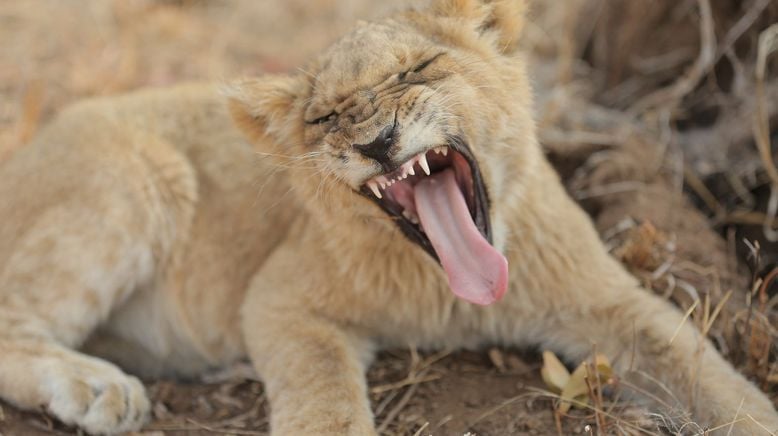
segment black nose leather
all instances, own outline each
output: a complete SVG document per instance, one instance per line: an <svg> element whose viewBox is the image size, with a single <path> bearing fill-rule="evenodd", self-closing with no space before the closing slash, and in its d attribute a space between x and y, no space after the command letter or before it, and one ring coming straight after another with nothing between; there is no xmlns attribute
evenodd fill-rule
<svg viewBox="0 0 778 436"><path fill-rule="evenodd" d="M354 147L362 154L367 157L382 163L388 162L389 158L389 152L392 146L395 142L395 132L396 124L385 126L373 141L367 144L354 144Z"/></svg>

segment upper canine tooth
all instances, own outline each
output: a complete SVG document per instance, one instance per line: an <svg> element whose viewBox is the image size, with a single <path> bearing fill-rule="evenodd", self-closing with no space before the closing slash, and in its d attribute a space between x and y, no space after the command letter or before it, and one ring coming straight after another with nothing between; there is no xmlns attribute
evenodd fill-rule
<svg viewBox="0 0 778 436"><path fill-rule="evenodd" d="M430 169L428 163L424 154L421 154L419 158L419 164L426 174L429 175L431 174Z"/></svg>
<svg viewBox="0 0 778 436"><path fill-rule="evenodd" d="M379 188L378 188L377 184L374 180L370 180L367 184L370 189L374 194L377 198L381 199L382 195Z"/></svg>
<svg viewBox="0 0 778 436"><path fill-rule="evenodd" d="M447 156L448 151L448 147L444 146L439 148L441 148L441 153L445 156Z"/></svg>

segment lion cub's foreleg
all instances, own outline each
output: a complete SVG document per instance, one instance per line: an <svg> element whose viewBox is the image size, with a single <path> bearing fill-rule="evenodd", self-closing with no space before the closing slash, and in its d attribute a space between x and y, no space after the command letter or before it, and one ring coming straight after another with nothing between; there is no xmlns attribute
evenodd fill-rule
<svg viewBox="0 0 778 436"><path fill-rule="evenodd" d="M547 163L542 163L546 168L539 172L524 204L532 206L517 214L522 231L510 255L513 268L513 286L503 301L491 309L499 314L502 333L498 339L520 345L533 342L562 354L573 363L589 357L594 348L608 356L625 381L622 386L628 390L632 384L643 398L653 398L668 416L678 416L691 411L690 419L703 427L717 428L721 434L740 435L759 435L778 430L778 415L768 398L724 360L710 343L675 306L645 289L607 252L588 217L566 194Z"/></svg>
<svg viewBox="0 0 778 436"><path fill-rule="evenodd" d="M616 362L616 368L624 380L623 387L645 397L659 399L657 407L669 416L678 416L684 412L691 412L691 416L681 420L683 425L688 419L708 429L717 429L710 434L749 435L771 434L764 428L774 431L778 430L778 416L768 398L723 359L706 338L671 304L625 280L621 286L604 289L600 292L573 292L557 300L558 305L551 318L538 321L546 327L539 330L546 347L557 350L571 360L578 361L588 356L595 344L598 351L604 353ZM618 271L615 276L626 274Z"/></svg>
<svg viewBox="0 0 778 436"><path fill-rule="evenodd" d="M269 283L255 284L243 307L244 338L248 352L254 366L264 381L271 407L271 431L273 435L364 436L375 434L372 414L367 397L365 368L370 352L369 346L355 335L331 321L307 311L299 306L278 304L265 300L262 296L273 292L256 292L258 287L273 286Z"/></svg>

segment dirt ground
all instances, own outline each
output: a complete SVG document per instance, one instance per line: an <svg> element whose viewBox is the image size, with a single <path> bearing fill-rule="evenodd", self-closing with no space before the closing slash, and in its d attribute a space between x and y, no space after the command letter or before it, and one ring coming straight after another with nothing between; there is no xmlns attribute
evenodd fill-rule
<svg viewBox="0 0 778 436"><path fill-rule="evenodd" d="M778 245L767 236L778 228L769 196L778 194L770 159L778 156L776 120L778 96L775 62L768 60L762 88L757 77L757 38L778 16L776 5L768 1L720 1L711 9L710 1L660 1L647 13L640 1L574 0L559 2L538 1L524 37L537 89L537 118L542 142L571 192L591 214L607 246L649 287L690 312L692 321L703 327L722 352L778 402L778 296ZM221 80L270 72L293 71L358 19L380 16L404 3L363 0L278 0L210 2L194 0L94 0L75 2L32 0L0 4L0 161L25 144L56 110L84 97L113 94L145 86L159 86L191 80ZM430 435L663 434L676 432L677 426L613 394L608 396L604 418L597 423L593 412L578 409L561 418L554 413L554 397L540 379L540 350L494 350L423 352L411 349L383 353L367 374L379 432L384 435ZM149 435L204 434L267 435L268 404L251 370L245 364L194 382L152 381L147 384L154 405L153 420L141 433ZM21 412L0 401L0 435L75 434L39 412Z"/></svg>

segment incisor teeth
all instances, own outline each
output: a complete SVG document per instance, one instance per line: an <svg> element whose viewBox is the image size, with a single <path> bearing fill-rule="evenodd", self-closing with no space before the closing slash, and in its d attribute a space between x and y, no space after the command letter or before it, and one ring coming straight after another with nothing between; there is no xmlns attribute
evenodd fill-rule
<svg viewBox="0 0 778 436"><path fill-rule="evenodd" d="M372 181L368 181L367 185L377 198L381 199L382 195L375 181L371 180Z"/></svg>
<svg viewBox="0 0 778 436"><path fill-rule="evenodd" d="M429 175L431 174L430 169L428 163L424 154L421 154L419 158L419 164L426 174Z"/></svg>

